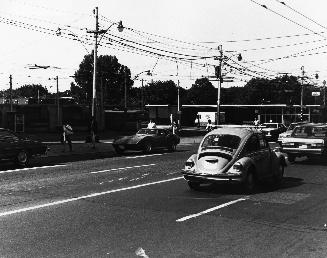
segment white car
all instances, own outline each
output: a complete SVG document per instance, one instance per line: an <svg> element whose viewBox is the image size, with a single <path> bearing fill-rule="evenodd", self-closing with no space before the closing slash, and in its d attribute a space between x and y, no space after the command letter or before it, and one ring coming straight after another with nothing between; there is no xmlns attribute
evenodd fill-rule
<svg viewBox="0 0 327 258"><path fill-rule="evenodd" d="M295 123L291 123L288 127L286 131L280 134L279 135L277 142L281 144L284 138L290 137L294 129L297 125L302 125L310 122L293 122Z"/></svg>

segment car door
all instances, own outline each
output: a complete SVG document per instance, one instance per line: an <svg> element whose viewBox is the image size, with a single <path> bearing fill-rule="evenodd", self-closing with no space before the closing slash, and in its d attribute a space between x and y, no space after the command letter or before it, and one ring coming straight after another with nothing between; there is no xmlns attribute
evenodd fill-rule
<svg viewBox="0 0 327 258"><path fill-rule="evenodd" d="M256 168L257 174L260 178L265 177L266 177L269 172L268 173L268 169L270 162L268 162L270 156L269 152L269 148L263 147L260 146L260 142L257 134L253 134L247 141L245 144L244 152L245 150L245 156L246 156L252 159Z"/></svg>
<svg viewBox="0 0 327 258"><path fill-rule="evenodd" d="M156 138L156 147L163 147L167 146L166 139L167 135L165 131L165 130L158 129L157 131Z"/></svg>
<svg viewBox="0 0 327 258"><path fill-rule="evenodd" d="M0 156L2 159L5 158L12 158L16 156L21 147L21 142L19 138L17 136L10 132L6 130L1 130L0 133L0 147L1 151L0 152Z"/></svg>

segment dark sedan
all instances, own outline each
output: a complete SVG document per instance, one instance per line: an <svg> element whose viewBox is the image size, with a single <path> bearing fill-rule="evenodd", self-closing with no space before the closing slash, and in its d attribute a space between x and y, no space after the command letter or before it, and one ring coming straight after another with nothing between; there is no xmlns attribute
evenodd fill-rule
<svg viewBox="0 0 327 258"><path fill-rule="evenodd" d="M13 132L7 129L0 128L0 160L11 160L15 162L18 166L24 166L28 165L30 158L36 155L46 154L47 150L47 145L40 142L29 139L25 137L24 138L17 135Z"/></svg>
<svg viewBox="0 0 327 258"><path fill-rule="evenodd" d="M155 128L151 129L145 128L140 130L134 135L130 136L126 136L120 137L114 140L113 145L114 149L118 154L122 154L126 150L137 150L142 151L145 153L149 153L155 148L166 148L171 151L176 151L176 146L180 143L180 139L178 135L174 134L168 129Z"/></svg>
<svg viewBox="0 0 327 258"><path fill-rule="evenodd" d="M277 141L280 134L286 131L287 129L285 125L281 123L274 123L270 122L272 123L265 123L261 125L265 126L262 128L262 132L263 132L265 136L268 141Z"/></svg>

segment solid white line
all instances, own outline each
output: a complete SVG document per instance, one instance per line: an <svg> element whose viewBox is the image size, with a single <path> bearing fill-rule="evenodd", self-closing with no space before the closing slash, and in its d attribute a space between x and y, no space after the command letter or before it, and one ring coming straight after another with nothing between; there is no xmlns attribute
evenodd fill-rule
<svg viewBox="0 0 327 258"><path fill-rule="evenodd" d="M17 172L22 171L34 170L38 169L49 168L61 167L66 166L68 165L52 165L54 166L49 166L33 167L28 168L16 169L12 170L0 171L0 174L9 173Z"/></svg>
<svg viewBox="0 0 327 258"><path fill-rule="evenodd" d="M14 214L21 213L26 211L30 211L42 208L49 207L57 205L76 201L95 197L113 193L144 187L159 184L177 180L185 178L183 177L175 177L177 178L173 178L154 182L137 185L108 191L95 193L78 197L76 197L59 201L53 202L48 203L34 206L15 210L0 213L0 217L2 217Z"/></svg>
<svg viewBox="0 0 327 258"><path fill-rule="evenodd" d="M158 156L165 155L168 153L164 153L162 154L157 154L143 155L136 156L126 157L126 159L133 159L147 157Z"/></svg>
<svg viewBox="0 0 327 258"><path fill-rule="evenodd" d="M205 210L201 212L184 217L176 220L176 222L182 222L190 219L193 218L206 214L211 212L228 206L235 203L242 201L247 200L247 198L241 198L239 199L225 203L215 207Z"/></svg>
<svg viewBox="0 0 327 258"><path fill-rule="evenodd" d="M134 168L147 167L151 166L155 166L157 164L146 164L144 165L139 165L128 167L124 167L111 169L98 171L90 172L92 174L103 173L113 171L121 170L125 170Z"/></svg>

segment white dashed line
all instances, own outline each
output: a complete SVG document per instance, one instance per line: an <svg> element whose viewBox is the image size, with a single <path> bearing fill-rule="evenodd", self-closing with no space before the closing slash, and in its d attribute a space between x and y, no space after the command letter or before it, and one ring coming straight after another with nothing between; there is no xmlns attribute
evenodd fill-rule
<svg viewBox="0 0 327 258"><path fill-rule="evenodd" d="M46 166L34 167L26 168L18 169L10 170L0 171L0 174L9 173L24 171L33 170L48 168L63 167L68 165L54 165L52 166Z"/></svg>
<svg viewBox="0 0 327 258"><path fill-rule="evenodd" d="M147 164L143 165L140 165L132 166L117 168L105 170L90 172L91 174L104 173L114 171L120 170L124 170L136 168L147 167L151 166L155 166L157 164Z"/></svg>
<svg viewBox="0 0 327 258"><path fill-rule="evenodd" d="M177 178L173 178L165 180L164 180L148 183L132 186L118 189L101 192L91 194L73 198L63 200L54 202L47 203L39 205L29 207L10 211L0 213L0 217L16 214L28 211L30 211L47 207L63 204L80 200L86 199L113 193L129 190L140 188L153 185L169 182L179 180L184 178L182 177L175 177Z"/></svg>
<svg viewBox="0 0 327 258"><path fill-rule="evenodd" d="M159 156L169 154L167 153L162 153L160 154L156 154L142 155L136 156L126 157L126 159L133 159L146 157Z"/></svg>
<svg viewBox="0 0 327 258"><path fill-rule="evenodd" d="M186 216L182 218L176 220L176 222L182 222L190 219L193 218L209 213L214 211L228 206L236 203L242 201L249 199L247 198L241 198L239 199L225 203L220 205L203 211L198 213Z"/></svg>

